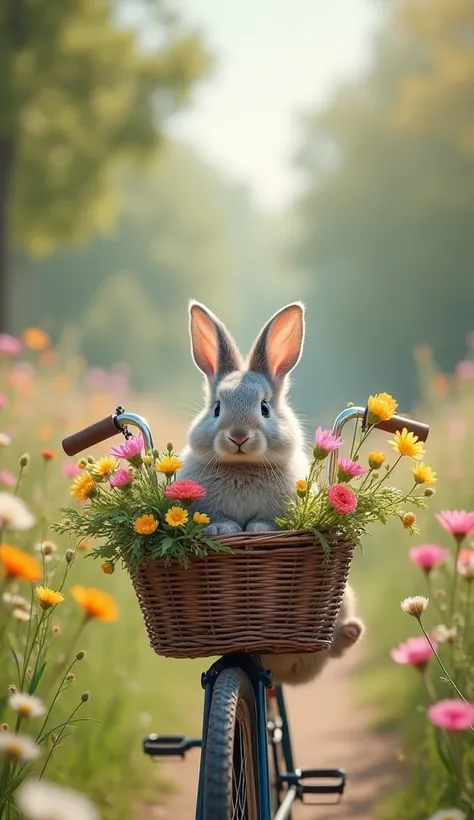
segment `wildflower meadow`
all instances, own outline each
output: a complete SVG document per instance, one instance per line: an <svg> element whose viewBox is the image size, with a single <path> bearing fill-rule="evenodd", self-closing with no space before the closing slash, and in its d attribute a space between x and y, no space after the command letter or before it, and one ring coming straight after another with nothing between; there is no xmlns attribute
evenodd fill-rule
<svg viewBox="0 0 474 820"><path fill-rule="evenodd" d="M52 530L52 522L60 520L60 507L71 502L71 486L82 473L75 460L63 457L59 444L64 435L114 410L118 398L140 408L158 427L166 415L145 396L132 396L125 366L106 371L89 368L83 360L52 348L45 332L31 328L20 339L0 335L0 817L4 820L20 816L40 818L53 815L76 820L141 817L147 801L157 802L157 786L165 788L158 771L141 753L142 738L157 726L170 730L177 720L197 732L200 713L192 708L199 695L199 664L161 660L148 646L139 609L128 578L121 571L111 575L90 557L95 547L93 539L73 540ZM180 436L182 431L167 419L166 430Z"/></svg>

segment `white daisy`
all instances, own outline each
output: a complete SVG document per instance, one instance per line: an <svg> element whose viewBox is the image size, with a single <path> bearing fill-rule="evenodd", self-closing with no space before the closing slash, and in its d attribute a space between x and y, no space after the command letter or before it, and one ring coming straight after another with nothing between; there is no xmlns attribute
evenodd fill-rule
<svg viewBox="0 0 474 820"><path fill-rule="evenodd" d="M428 607L429 599L423 596L406 597L400 604L403 611L419 619L420 617L427 608Z"/></svg>
<svg viewBox="0 0 474 820"><path fill-rule="evenodd" d="M28 820L99 820L99 815L96 809L88 799L76 792L48 782L28 780L19 788L17 799L18 806Z"/></svg>
<svg viewBox="0 0 474 820"><path fill-rule="evenodd" d="M35 522L34 517L24 502L20 499L8 493L0 492L0 528L6 528L16 530L27 530L31 528Z"/></svg>
<svg viewBox="0 0 474 820"><path fill-rule="evenodd" d="M14 608L12 611L12 615L16 620L21 622L25 622L29 621L31 617L29 612L23 609L19 608Z"/></svg>
<svg viewBox="0 0 474 820"><path fill-rule="evenodd" d="M0 733L0 754L14 759L26 762L36 759L40 755L40 750L31 737L26 735L16 734L8 731L4 731Z"/></svg>
<svg viewBox="0 0 474 820"><path fill-rule="evenodd" d="M42 702L39 698L30 695L26 693L15 693L9 697L9 704L12 709L24 718L31 717L38 717L45 714L46 710Z"/></svg>
<svg viewBox="0 0 474 820"><path fill-rule="evenodd" d="M466 814L462 811L458 809L454 808L452 809L443 809L437 812L431 816L428 820L466 820Z"/></svg>

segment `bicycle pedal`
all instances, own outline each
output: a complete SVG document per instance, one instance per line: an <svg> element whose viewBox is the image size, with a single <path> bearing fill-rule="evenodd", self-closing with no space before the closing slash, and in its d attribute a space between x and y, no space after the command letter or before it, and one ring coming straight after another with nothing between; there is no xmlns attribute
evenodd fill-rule
<svg viewBox="0 0 474 820"><path fill-rule="evenodd" d="M189 738L185 736L164 735L150 734L143 742L143 749L146 754L153 756L172 756L184 758L187 751L194 748L201 748L202 742L200 738Z"/></svg>
<svg viewBox="0 0 474 820"><path fill-rule="evenodd" d="M301 788L303 803L305 795L332 795L336 796L336 801L323 801L326 802L339 802L344 792L346 780L346 775L344 770L338 769L306 769L297 771L298 778L298 782ZM312 781L306 783L303 781ZM310 801L313 803L318 801Z"/></svg>

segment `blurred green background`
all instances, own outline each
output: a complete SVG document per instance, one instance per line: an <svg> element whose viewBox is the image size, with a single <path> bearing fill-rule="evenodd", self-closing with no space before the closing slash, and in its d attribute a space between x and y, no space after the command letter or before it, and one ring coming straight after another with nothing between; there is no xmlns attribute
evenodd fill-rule
<svg viewBox="0 0 474 820"><path fill-rule="evenodd" d="M465 335L474 326L473 217L474 191L474 11L471 0L292 2L221 2L214 0L4 0L0 13L0 214L2 327L16 334L27 325L42 326L57 343L65 336L95 366L126 360L136 389L167 383L166 404L184 395L199 397L198 379L189 363L185 307L190 296L206 301L247 345L264 319L285 300L303 299L308 307L308 350L295 378L295 402L305 415L318 418L348 400L361 401L369 390L388 389L409 409L417 394L413 347L425 343L434 347L442 369L451 369L463 353Z"/></svg>

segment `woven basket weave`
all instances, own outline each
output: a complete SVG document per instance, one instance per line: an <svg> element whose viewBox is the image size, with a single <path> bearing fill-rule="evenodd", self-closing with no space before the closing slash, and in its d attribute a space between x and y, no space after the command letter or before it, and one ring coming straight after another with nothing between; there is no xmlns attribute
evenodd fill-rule
<svg viewBox="0 0 474 820"><path fill-rule="evenodd" d="M336 537L327 537L331 550L330 560L326 560L323 549L312 533L304 531L280 531L272 533L249 533L220 537L219 541L230 546L233 553L211 553L204 557L192 559L187 569L174 562L167 566L160 560L152 560L129 570L145 623L151 647L160 655L178 658L207 657L242 651L258 654L305 652L315 652L329 647L345 587L355 543Z"/></svg>

